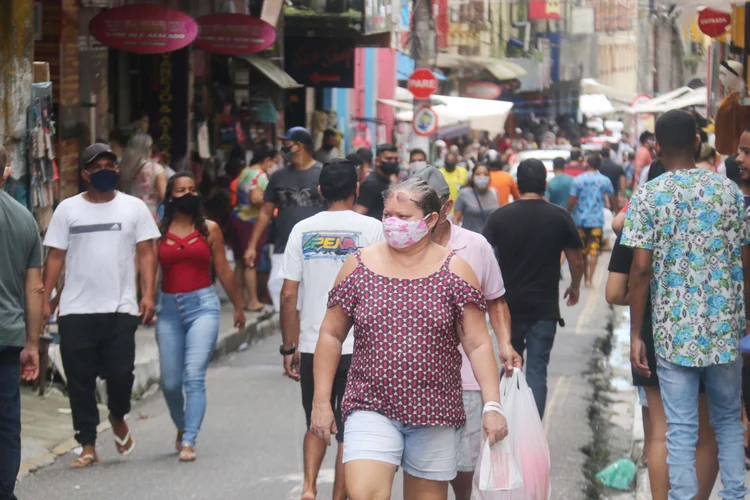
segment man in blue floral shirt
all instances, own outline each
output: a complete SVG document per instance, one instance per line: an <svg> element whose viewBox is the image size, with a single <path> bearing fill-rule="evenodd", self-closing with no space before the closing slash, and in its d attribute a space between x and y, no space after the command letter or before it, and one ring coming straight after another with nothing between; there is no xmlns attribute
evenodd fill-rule
<svg viewBox="0 0 750 500"><path fill-rule="evenodd" d="M602 243L606 198L609 197L611 209L616 209L616 201L613 185L609 178L599 172L602 162L600 153L590 153L586 159L586 171L575 178L571 186L568 204L568 211L572 214L579 231L580 237L584 245L583 251L584 259L584 277L587 288L591 286L598 259L602 248Z"/></svg>
<svg viewBox="0 0 750 500"><path fill-rule="evenodd" d="M742 194L731 180L707 170L696 169L693 154L700 142L694 118L685 111L670 111L659 118L656 125L657 152L667 173L640 188L632 198L622 236L622 244L635 248L630 281L631 327L631 361L637 373L649 376L645 347L640 335L649 283L652 292L653 327L661 394L668 424L667 443L670 483L669 500L695 499L698 489L695 467L695 448L698 437L698 388L701 380L705 383L712 423L719 446L719 459L723 486L722 497L726 499L745 498L744 429L741 423L741 358L738 354L739 336L745 326L746 302L750 279L750 243L747 225L742 222L745 209Z"/></svg>

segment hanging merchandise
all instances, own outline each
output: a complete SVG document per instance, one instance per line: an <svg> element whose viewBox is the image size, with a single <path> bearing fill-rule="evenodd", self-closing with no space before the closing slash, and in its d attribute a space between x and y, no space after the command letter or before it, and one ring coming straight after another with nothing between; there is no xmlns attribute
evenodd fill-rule
<svg viewBox="0 0 750 500"><path fill-rule="evenodd" d="M739 138L750 123L750 107L742 106L741 101L742 88L745 84L743 77L743 67L741 63L736 61L722 61L719 70L719 78L728 95L723 99L718 108L715 117L715 148L721 155L731 155L736 153L739 143Z"/></svg>
<svg viewBox="0 0 750 500"><path fill-rule="evenodd" d="M210 150L209 137L209 132L207 122L203 121L199 126L197 135L198 151L200 159L206 160L211 158Z"/></svg>
<svg viewBox="0 0 750 500"><path fill-rule="evenodd" d="M29 178L29 203L41 231L45 230L50 220L55 202L56 183L59 179L55 162L55 153L53 147L53 137L55 133L55 123L52 117L52 86L50 82L32 84L32 104L29 109L28 116L28 134L29 146L28 150Z"/></svg>

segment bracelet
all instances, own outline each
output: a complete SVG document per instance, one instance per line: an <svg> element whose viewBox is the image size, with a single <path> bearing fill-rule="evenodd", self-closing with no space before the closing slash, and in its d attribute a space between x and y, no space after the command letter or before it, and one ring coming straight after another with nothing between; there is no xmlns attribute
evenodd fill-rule
<svg viewBox="0 0 750 500"><path fill-rule="evenodd" d="M489 412L493 411L505 416L504 410L502 405L498 402L490 401L484 405L482 413L483 415Z"/></svg>

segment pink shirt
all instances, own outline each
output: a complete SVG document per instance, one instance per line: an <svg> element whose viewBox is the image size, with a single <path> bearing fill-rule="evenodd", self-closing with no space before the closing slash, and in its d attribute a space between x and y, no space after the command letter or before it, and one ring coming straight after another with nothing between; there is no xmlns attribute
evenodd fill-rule
<svg viewBox="0 0 750 500"><path fill-rule="evenodd" d="M464 229L451 224L451 233L447 248L453 251L470 265L479 280L481 289L487 301L493 300L504 296L505 292L504 284L499 265L490 244L481 234ZM469 361L462 347L458 346L462 357L461 377L463 390L481 390L474 375Z"/></svg>

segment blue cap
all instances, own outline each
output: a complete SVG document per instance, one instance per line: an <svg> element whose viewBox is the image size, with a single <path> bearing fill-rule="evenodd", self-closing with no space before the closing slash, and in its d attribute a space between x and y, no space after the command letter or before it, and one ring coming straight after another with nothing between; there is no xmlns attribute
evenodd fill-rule
<svg viewBox="0 0 750 500"><path fill-rule="evenodd" d="M287 131L283 138L285 140L289 140L300 143L308 145L312 145L313 141L312 137L310 133L306 128L302 127L293 127Z"/></svg>

